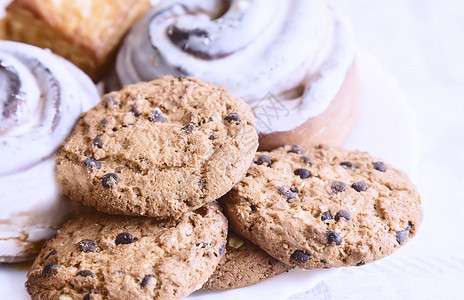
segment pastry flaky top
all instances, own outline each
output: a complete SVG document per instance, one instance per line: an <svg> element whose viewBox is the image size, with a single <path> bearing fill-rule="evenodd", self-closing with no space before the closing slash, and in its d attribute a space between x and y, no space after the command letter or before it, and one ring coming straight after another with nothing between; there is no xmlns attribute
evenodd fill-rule
<svg viewBox="0 0 464 300"><path fill-rule="evenodd" d="M71 0L56 1L52 0L14 0L6 9L5 27L6 35L8 39L35 45L43 48L47 48L71 61L89 75L94 81L98 81L108 70L113 62L116 50L123 37L135 21L150 8L150 0L114 0L110 1L90 0L77 1Z"/></svg>

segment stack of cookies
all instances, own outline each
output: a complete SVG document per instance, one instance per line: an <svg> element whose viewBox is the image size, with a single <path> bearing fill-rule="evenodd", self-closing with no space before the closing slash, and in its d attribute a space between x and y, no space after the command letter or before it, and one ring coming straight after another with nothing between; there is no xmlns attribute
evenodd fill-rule
<svg viewBox="0 0 464 300"><path fill-rule="evenodd" d="M306 150L297 146L283 146L269 152L257 152L258 142L252 111L246 103L216 86L196 79L165 76L154 81L126 86L120 91L107 94L97 106L82 115L73 132L58 152L56 171L57 182L65 195L88 206L89 210L66 222L54 237L45 244L29 272L26 287L33 299L180 299L199 289L228 289L249 285L297 267L308 269L363 265L390 254L414 235L422 217L419 195L405 174L365 153L348 151L321 145Z"/></svg>

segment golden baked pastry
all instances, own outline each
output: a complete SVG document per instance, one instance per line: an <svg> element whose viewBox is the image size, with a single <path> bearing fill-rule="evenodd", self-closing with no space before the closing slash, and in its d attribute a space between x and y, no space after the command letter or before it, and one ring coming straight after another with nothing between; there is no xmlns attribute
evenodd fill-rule
<svg viewBox="0 0 464 300"><path fill-rule="evenodd" d="M50 0L14 0L6 9L6 31L9 39L35 45L44 48L49 48L54 52L70 60L84 71L95 81L100 79L114 58L116 48L129 28L150 6L150 0L85 0L81 1L69 0L54 1Z"/></svg>

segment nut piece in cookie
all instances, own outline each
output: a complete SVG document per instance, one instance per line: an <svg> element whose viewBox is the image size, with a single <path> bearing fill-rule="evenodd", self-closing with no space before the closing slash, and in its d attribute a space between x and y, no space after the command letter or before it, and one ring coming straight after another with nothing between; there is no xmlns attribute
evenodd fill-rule
<svg viewBox="0 0 464 300"><path fill-rule="evenodd" d="M253 161L258 145L258 137L255 130L252 111L246 103L220 88L193 78L177 78L166 76L151 82L126 86L120 91L105 95L99 105L84 114L58 153L57 160L57 181L63 193L71 198L110 214L150 216L159 219L172 217L177 218L186 212L194 210L223 196L242 178Z"/></svg>
<svg viewBox="0 0 464 300"><path fill-rule="evenodd" d="M422 209L418 192L405 174L391 166L372 157L368 153L318 145L306 151L296 146L284 146L269 152L257 152L254 163L247 172L246 176L221 200L232 229L256 244L272 256L286 264L303 268L323 268L360 265L374 261L390 254L414 236L422 218ZM260 157L266 157L266 161L273 161L270 165L262 163Z"/></svg>
<svg viewBox="0 0 464 300"><path fill-rule="evenodd" d="M33 299L181 299L194 291L197 286L203 284L213 272L222 257L227 233L227 221L217 205L213 203L205 206L196 211L185 214L179 220L158 221L152 218L107 215L100 213L79 216L65 223L56 236L45 245L29 272L25 287Z"/></svg>
<svg viewBox="0 0 464 300"><path fill-rule="evenodd" d="M249 241L240 237L233 232L229 232L228 241L225 253L216 269L207 282L203 285L202 289L207 290L218 290L238 288L254 284L266 279L285 272L293 268L270 256L256 245Z"/></svg>

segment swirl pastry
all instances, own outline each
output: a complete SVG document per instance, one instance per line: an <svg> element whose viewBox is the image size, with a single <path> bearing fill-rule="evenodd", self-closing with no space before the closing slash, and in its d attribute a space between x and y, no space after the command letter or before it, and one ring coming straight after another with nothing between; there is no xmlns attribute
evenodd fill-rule
<svg viewBox="0 0 464 300"><path fill-rule="evenodd" d="M211 0L205 1L167 0L154 7L132 28L118 55L116 68L118 76L122 84L151 80L166 74L197 77L223 87L251 105L254 111L260 136L260 149L269 149L285 143L299 144L305 146L315 143L342 144L356 120L360 88L354 64L355 48L348 28L341 18L322 0Z"/></svg>
<svg viewBox="0 0 464 300"><path fill-rule="evenodd" d="M72 64L46 50L20 43L5 41L0 41L0 198L0 262L11 262L31 258L39 251L42 241L54 234L56 228L73 208L74 204L60 195L54 181L55 152L68 135L82 112L90 108L98 102L100 98L94 84L85 74Z"/></svg>

